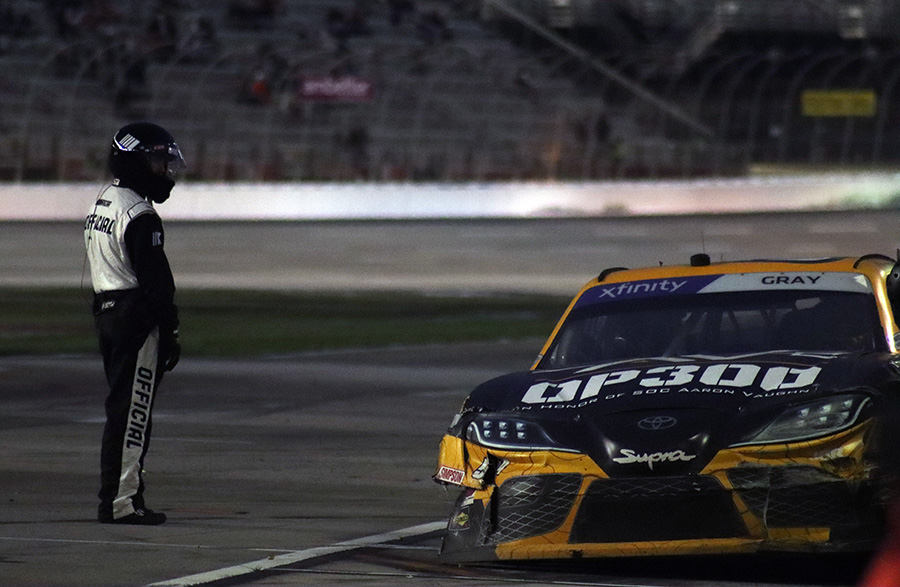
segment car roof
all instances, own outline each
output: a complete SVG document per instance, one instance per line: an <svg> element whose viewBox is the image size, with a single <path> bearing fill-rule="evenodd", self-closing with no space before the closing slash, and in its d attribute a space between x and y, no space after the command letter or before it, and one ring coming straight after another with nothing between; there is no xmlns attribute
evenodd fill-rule
<svg viewBox="0 0 900 587"><path fill-rule="evenodd" d="M680 265L664 265L631 269L622 267L614 267L604 270L600 275L584 287L591 287L600 283L618 283L631 281L705 275L781 272L845 272L858 273L873 277L883 277L885 271L889 271L896 261L882 254L872 254L859 257L837 257L818 259L765 259L712 262L706 254L692 255L690 264Z"/></svg>
<svg viewBox="0 0 900 587"><path fill-rule="evenodd" d="M884 292L887 277L893 274L892 270L898 262L882 254L869 254L858 257L837 257L818 259L761 259L712 263L706 254L698 254L691 257L690 264L636 268L612 267L601 272L598 277L585 284L574 297L549 336L532 368L536 368L542 358L547 352L570 313L582 297L594 288L610 284L659 279L699 276L737 275L755 273L793 273L797 272L818 273L853 273L864 275L875 288L881 321L892 352L897 352L893 337L898 329L890 311L888 297Z"/></svg>

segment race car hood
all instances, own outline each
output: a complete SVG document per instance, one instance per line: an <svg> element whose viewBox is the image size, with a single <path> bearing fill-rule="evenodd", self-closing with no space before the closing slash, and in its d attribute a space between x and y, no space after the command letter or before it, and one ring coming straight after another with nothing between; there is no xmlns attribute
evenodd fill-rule
<svg viewBox="0 0 900 587"><path fill-rule="evenodd" d="M873 395L897 381L897 368L889 354L820 354L780 352L728 357L683 357L668 359L646 359L571 369L514 373L483 383L468 396L463 413L501 413L538 423L561 448L588 454L611 476L624 467L630 469L626 474L680 474L699 471L718 450L752 437L793 405L808 403L834 394ZM629 467L638 462L642 467Z"/></svg>

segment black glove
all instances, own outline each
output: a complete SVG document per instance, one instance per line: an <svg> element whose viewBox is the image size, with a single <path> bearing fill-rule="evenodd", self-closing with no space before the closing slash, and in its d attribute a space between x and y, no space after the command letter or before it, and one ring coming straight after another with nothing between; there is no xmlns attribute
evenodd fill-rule
<svg viewBox="0 0 900 587"><path fill-rule="evenodd" d="M178 331L176 330L170 333L160 336L159 352L162 366L165 371L172 371L179 361L181 352L181 347L178 341Z"/></svg>

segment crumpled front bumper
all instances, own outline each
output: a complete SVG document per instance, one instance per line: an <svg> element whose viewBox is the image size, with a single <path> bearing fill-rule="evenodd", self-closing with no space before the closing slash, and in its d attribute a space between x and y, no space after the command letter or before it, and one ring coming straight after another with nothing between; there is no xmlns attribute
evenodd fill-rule
<svg viewBox="0 0 900 587"><path fill-rule="evenodd" d="M518 559L730 553L766 550L807 551L844 551L869 549L879 539L882 508L872 478L872 467L865 454L867 423L831 437L788 445L747 446L720 451L699 474L679 476L640 476L612 479L585 454L553 451L518 452L489 449L449 434L443 438L435 481L464 488L451 513L442 549L442 561L451 562Z"/></svg>

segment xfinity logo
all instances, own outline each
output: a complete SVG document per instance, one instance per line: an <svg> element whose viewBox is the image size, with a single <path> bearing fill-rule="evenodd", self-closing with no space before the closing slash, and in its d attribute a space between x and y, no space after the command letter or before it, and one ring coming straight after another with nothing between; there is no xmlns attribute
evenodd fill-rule
<svg viewBox="0 0 900 587"><path fill-rule="evenodd" d="M641 282L625 283L607 287L599 287L597 293L597 299L602 299L606 298L617 299L620 297L655 292L662 292L671 293L676 291L686 284L688 280L675 281L668 279Z"/></svg>
<svg viewBox="0 0 900 587"><path fill-rule="evenodd" d="M677 450L669 452L641 453L628 449L621 449L620 454L624 456L612 458L613 461L620 464L646 463L651 471L655 463L675 462L690 461L696 458L697 455L690 455L681 450Z"/></svg>
<svg viewBox="0 0 900 587"><path fill-rule="evenodd" d="M675 418L667 416L656 416L652 417L647 417L637 422L638 427L644 430L649 430L653 431L657 430L661 430L673 427L677 424L677 420Z"/></svg>

